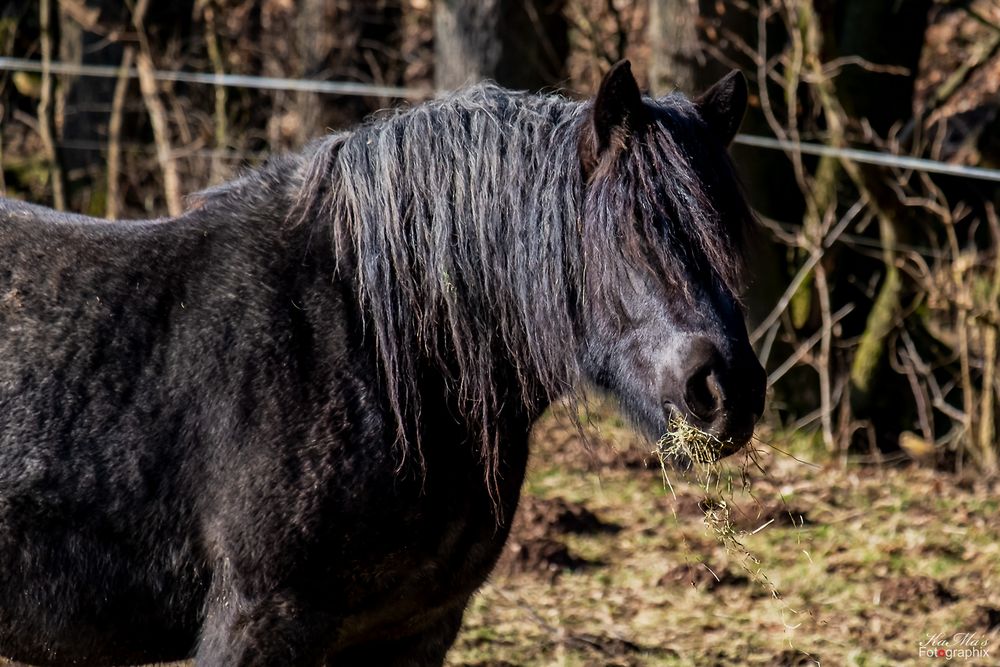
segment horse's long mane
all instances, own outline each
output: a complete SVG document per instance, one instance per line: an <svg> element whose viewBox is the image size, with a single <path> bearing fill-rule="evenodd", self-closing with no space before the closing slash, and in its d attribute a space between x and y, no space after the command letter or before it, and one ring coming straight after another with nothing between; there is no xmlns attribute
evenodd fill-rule
<svg viewBox="0 0 1000 667"><path fill-rule="evenodd" d="M313 148L292 216L301 223L329 228L338 260L350 268L365 322L375 340L403 451L421 452L406 434L420 419L419 375L430 366L456 391L463 414L480 432L481 453L492 485L500 453L494 427L504 406L496 388L516 375L525 402L572 393L581 385L577 354L578 313L595 305L587 302L588 294L620 295L628 284L627 267L649 266L684 293L693 275L710 273L733 286L739 279L742 224L750 218L740 195L727 192L733 175L724 151L696 138L707 136L689 101L677 95L658 101L658 119L586 183L579 156L580 137L588 122L590 105L557 97L515 93L487 84L372 121L352 131L332 135Z"/></svg>

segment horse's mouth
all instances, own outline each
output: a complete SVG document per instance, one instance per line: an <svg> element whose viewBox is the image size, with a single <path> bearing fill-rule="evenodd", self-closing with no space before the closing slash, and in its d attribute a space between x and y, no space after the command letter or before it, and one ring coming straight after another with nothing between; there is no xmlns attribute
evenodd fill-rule
<svg viewBox="0 0 1000 667"><path fill-rule="evenodd" d="M674 404L667 402L664 406L664 418L665 428L657 443L658 451L681 464L713 464L739 452L751 444L756 423L760 417L754 416L744 420L724 419L724 424L736 426L723 431L711 426L706 428L700 425L705 421L678 408Z"/></svg>

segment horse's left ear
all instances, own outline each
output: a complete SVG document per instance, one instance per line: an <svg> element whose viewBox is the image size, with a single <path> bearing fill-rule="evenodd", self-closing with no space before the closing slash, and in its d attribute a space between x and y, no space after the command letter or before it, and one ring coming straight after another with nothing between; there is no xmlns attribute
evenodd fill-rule
<svg viewBox="0 0 1000 667"><path fill-rule="evenodd" d="M741 71L733 70L694 100L700 115L708 127L725 146L729 146L739 129L746 111L748 99L747 81Z"/></svg>

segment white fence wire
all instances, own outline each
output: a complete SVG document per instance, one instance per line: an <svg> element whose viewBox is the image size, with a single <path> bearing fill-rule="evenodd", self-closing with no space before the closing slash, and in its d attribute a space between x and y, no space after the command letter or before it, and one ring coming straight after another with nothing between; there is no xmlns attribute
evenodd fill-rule
<svg viewBox="0 0 1000 667"><path fill-rule="evenodd" d="M270 90L298 91L340 95L419 100L434 96L433 89L392 86L355 82L284 78L233 74L222 74L168 70L155 70L152 75L156 80L163 81ZM937 160L868 150L832 147L820 144L786 141L770 137L742 134L738 134L733 142L747 146L820 156L829 156L856 162L916 171L1000 182L1000 170L953 164ZM50 62L46 70L52 74L91 77L116 78L123 74L121 68L112 66ZM0 71L17 71L43 74L47 65L40 61L22 58L0 57ZM123 73L132 79L139 75L134 68Z"/></svg>

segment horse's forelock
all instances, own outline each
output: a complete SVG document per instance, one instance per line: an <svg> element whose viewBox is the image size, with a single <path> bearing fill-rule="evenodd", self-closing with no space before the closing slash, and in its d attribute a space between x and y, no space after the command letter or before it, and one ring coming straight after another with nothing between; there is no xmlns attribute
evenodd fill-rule
<svg viewBox="0 0 1000 667"><path fill-rule="evenodd" d="M633 187L626 191L631 201L623 204L636 213L636 224L624 231L637 237L630 243L653 257L656 270L668 280L682 286L702 275L715 275L735 293L739 292L746 279L746 250L755 221L743 195L737 175L726 150L706 132L690 101L678 94L659 100L655 122L648 124L631 151L624 154L618 174L632 173Z"/></svg>

